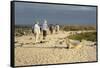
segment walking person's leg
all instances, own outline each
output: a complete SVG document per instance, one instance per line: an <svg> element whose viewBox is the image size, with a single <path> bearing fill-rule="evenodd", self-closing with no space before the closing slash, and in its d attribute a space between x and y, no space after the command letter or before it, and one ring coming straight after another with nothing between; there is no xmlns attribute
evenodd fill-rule
<svg viewBox="0 0 100 68"><path fill-rule="evenodd" d="M43 29L43 41L45 38L45 31Z"/></svg>
<svg viewBox="0 0 100 68"><path fill-rule="evenodd" d="M50 34L53 34L53 32L54 31L50 30Z"/></svg>
<svg viewBox="0 0 100 68"><path fill-rule="evenodd" d="M36 33L34 33L35 41L36 44Z"/></svg>
<svg viewBox="0 0 100 68"><path fill-rule="evenodd" d="M47 35L47 31L45 30L43 30L43 39L45 40Z"/></svg>
<svg viewBox="0 0 100 68"><path fill-rule="evenodd" d="M35 40L37 44L38 41L38 34L36 34L36 39Z"/></svg>

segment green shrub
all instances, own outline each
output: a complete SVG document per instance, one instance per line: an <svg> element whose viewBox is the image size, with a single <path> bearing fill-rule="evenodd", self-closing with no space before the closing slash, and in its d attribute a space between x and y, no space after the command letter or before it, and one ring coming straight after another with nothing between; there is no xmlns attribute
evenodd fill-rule
<svg viewBox="0 0 100 68"><path fill-rule="evenodd" d="M96 33L98 32L85 32L87 33L83 33L74 35L69 36L68 38L76 40L80 40L81 41L83 39L90 41L97 41L96 38Z"/></svg>

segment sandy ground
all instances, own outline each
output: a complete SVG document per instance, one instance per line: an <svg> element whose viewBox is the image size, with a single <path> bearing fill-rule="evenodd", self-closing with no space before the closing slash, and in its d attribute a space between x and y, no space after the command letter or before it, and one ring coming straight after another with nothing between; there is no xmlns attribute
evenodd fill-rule
<svg viewBox="0 0 100 68"><path fill-rule="evenodd" d="M15 37L15 64L16 66L29 65L47 64L51 64L64 63L81 62L96 61L96 45L94 46L89 46L82 44L84 45L80 48L76 49L77 48L68 49L66 48L67 46L65 41L63 41L67 38L66 37L70 35L69 32L66 32L60 31L59 34L48 35L47 39L45 40L47 41L43 41L42 38L43 37L40 37L39 42L39 43L35 44L34 43L34 37L33 35L29 35L25 36L26 35L19 37ZM41 44L40 42L41 40L42 42Z"/></svg>

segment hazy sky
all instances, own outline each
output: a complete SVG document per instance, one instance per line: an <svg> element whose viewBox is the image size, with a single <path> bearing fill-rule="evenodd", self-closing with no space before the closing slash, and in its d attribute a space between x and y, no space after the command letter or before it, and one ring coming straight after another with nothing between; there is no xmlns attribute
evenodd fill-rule
<svg viewBox="0 0 100 68"><path fill-rule="evenodd" d="M16 2L15 5L15 24L33 24L35 20L39 20L40 23L43 23L44 19L47 19L48 23L51 24L96 24L96 7L92 7L80 6L64 5L61 5L47 4L31 3L28 3Z"/></svg>

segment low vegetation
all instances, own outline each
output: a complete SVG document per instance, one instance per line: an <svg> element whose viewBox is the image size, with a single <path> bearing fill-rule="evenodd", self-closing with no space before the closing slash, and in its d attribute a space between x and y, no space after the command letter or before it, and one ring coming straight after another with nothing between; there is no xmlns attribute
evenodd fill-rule
<svg viewBox="0 0 100 68"><path fill-rule="evenodd" d="M31 34L32 30L30 26L25 26L17 25L15 28L15 36L21 36L29 34Z"/></svg>
<svg viewBox="0 0 100 68"><path fill-rule="evenodd" d="M73 31L84 30L96 30L96 26L88 25L83 25L85 26L79 25L63 25L62 27L61 25L61 30L69 31Z"/></svg>
<svg viewBox="0 0 100 68"><path fill-rule="evenodd" d="M87 33L82 33L74 35L69 36L68 38L75 40L80 40L81 42L82 39L90 41L96 41L96 37L97 33L96 35L97 32L85 32Z"/></svg>

